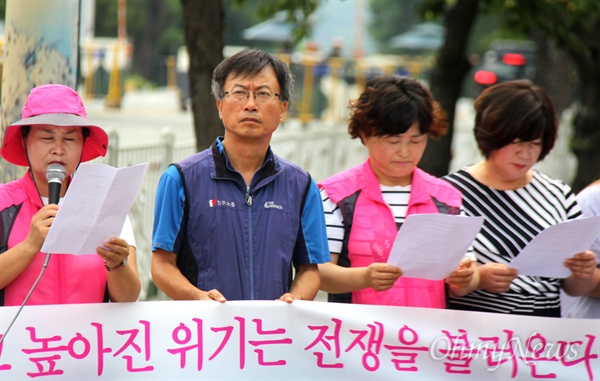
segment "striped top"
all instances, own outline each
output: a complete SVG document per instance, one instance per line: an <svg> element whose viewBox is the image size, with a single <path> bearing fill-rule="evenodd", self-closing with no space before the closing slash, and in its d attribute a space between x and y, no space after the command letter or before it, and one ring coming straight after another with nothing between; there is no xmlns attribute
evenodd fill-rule
<svg viewBox="0 0 600 381"><path fill-rule="evenodd" d="M462 192L463 198L463 208L468 216L483 216L485 220L481 230L472 244L480 265L488 263L508 263L540 232L546 228L559 222L580 217L581 211L575 196L569 186L536 170L529 184L516 190L499 191L484 185L476 180L464 170L460 170L443 178ZM448 308L456 309L540 316L560 316L560 296L561 279L534 276L518 276L511 285L509 291L502 294L495 294L480 289L463 297L449 297Z"/></svg>
<svg viewBox="0 0 600 381"><path fill-rule="evenodd" d="M325 189L320 189L323 205L330 253L335 254L341 254L344 235L344 229L342 213L337 205L330 200ZM383 200L390 208L396 224L399 229L405 219L410 197L411 185L405 186L390 186L380 185Z"/></svg>

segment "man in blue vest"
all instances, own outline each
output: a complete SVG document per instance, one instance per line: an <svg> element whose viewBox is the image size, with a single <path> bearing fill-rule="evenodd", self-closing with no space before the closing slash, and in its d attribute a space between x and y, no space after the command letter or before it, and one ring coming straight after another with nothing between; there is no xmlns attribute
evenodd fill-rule
<svg viewBox="0 0 600 381"><path fill-rule="evenodd" d="M152 277L157 287L174 300L281 300L290 303L294 300L313 300L319 288L320 278L317 265L330 260L321 200L317 186L308 173L299 167L275 155L270 148L271 137L283 119L293 89L293 80L287 65L271 54L255 49L246 49L224 60L213 72L212 90L225 131L210 148L169 166L161 178L157 190L152 242Z"/></svg>

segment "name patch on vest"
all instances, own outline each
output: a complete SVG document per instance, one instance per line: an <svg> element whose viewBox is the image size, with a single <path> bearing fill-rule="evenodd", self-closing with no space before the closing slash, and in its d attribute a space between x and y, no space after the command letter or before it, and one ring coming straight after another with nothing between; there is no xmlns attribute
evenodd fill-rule
<svg viewBox="0 0 600 381"><path fill-rule="evenodd" d="M235 202L231 201L219 200L214 199L210 199L209 202L209 207L211 207L211 208L216 206L225 207L230 207L235 208Z"/></svg>

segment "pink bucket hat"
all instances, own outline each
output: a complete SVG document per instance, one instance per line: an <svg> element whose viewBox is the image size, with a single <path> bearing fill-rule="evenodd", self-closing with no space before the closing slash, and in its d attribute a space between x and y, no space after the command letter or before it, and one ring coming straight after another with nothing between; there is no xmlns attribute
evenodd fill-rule
<svg viewBox="0 0 600 381"><path fill-rule="evenodd" d="M85 162L106 155L108 144L108 137L105 131L87 120L87 114L82 100L74 90L66 86L58 84L49 84L33 88L27 98L23 107L20 119L7 127L0 152L0 156L10 163L21 166L29 166L21 132L23 126L43 125L87 127L91 133L84 142L81 161Z"/></svg>

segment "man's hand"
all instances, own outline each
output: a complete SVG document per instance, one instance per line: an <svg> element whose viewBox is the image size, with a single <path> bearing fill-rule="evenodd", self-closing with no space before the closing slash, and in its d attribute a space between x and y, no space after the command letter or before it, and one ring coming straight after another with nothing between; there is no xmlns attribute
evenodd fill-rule
<svg viewBox="0 0 600 381"><path fill-rule="evenodd" d="M278 300L283 301L289 304L290 304L296 299L293 294L289 293L285 293L285 294L281 296Z"/></svg>
<svg viewBox="0 0 600 381"><path fill-rule="evenodd" d="M216 289L212 289L212 290L206 292L202 292L200 300L212 300L217 301L223 303L226 301L225 297L217 290Z"/></svg>

